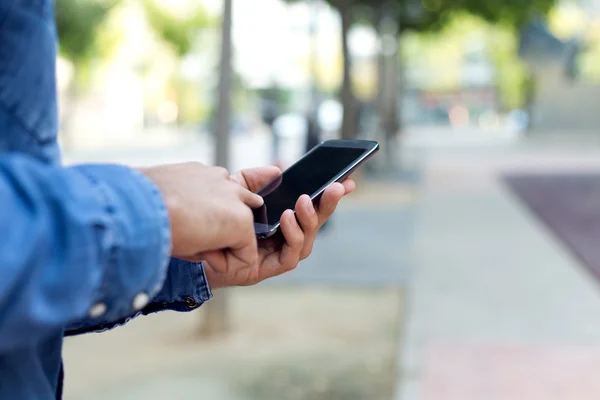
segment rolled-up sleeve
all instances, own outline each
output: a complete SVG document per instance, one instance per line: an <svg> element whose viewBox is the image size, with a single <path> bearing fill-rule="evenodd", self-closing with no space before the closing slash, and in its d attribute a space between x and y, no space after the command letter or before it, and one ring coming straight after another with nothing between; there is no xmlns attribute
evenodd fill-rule
<svg viewBox="0 0 600 400"><path fill-rule="evenodd" d="M205 272L203 263L194 263L172 258L169 264L168 272L162 288L149 304L143 310L134 312L126 317L119 320L104 317L96 318L85 318L68 325L66 332L66 336L71 336L93 332L103 332L123 325L141 315L146 315L163 311L189 312L197 309L213 297Z"/></svg>
<svg viewBox="0 0 600 400"><path fill-rule="evenodd" d="M164 203L156 187L141 174L127 167L112 165L90 165L67 168L46 165L26 156L15 154L0 157L0 301L0 350L34 342L76 321L120 320L147 308L161 292L168 277L171 240L168 214Z"/></svg>
<svg viewBox="0 0 600 400"><path fill-rule="evenodd" d="M146 313L158 311L162 309L166 309L178 311L190 311L196 309L212 298L212 293L208 283L203 263L192 263L173 258L170 263L168 276L163 286L163 288L155 298L152 304L146 309Z"/></svg>

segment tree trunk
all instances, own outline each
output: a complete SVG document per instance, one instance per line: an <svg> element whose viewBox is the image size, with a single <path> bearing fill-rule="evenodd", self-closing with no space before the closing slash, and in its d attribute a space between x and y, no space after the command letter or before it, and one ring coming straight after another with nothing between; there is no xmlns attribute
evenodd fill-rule
<svg viewBox="0 0 600 400"><path fill-rule="evenodd" d="M529 134L533 132L535 128L534 118L535 116L536 87L536 75L534 71L529 71L525 84L525 111L528 117L528 123L526 127L526 133Z"/></svg>
<svg viewBox="0 0 600 400"><path fill-rule="evenodd" d="M310 103L307 111L316 119L320 98L318 84L318 33L319 3L315 0L311 0L311 20L309 30L310 52L310 63L309 61L310 69L309 77L310 83Z"/></svg>
<svg viewBox="0 0 600 400"><path fill-rule="evenodd" d="M218 106L215 130L216 148L216 157L215 161L217 165L227 168L229 165L229 136L231 113L232 56L232 0L225 0L222 28L222 38L219 89L219 95Z"/></svg>
<svg viewBox="0 0 600 400"><path fill-rule="evenodd" d="M382 131L382 115L381 111L383 108L384 101L385 81L384 77L385 75L385 59L383 49L383 39L384 35L383 30L383 21L385 17L385 11L382 6L375 9L373 24L376 30L379 42L379 50L377 56L377 89L376 105L379 121L379 130Z"/></svg>
<svg viewBox="0 0 600 400"><path fill-rule="evenodd" d="M342 139L356 139L356 111L357 106L352 85L352 60L350 52L348 36L351 25L351 8L348 2L340 2L339 7L342 23L342 29L343 59L344 63L343 74L343 81L341 97L343 108L343 118L341 135Z"/></svg>
<svg viewBox="0 0 600 400"><path fill-rule="evenodd" d="M307 136L305 146L305 152L309 151L321 141L321 134L320 127L318 123L318 109L320 101L320 97L318 87L318 78L317 74L318 68L318 28L319 6L317 0L312 0L310 4L312 9L310 26L309 29L310 53L309 71L310 89L309 104L308 102L306 111L307 125Z"/></svg>
<svg viewBox="0 0 600 400"><path fill-rule="evenodd" d="M389 3L381 7L378 24L378 28L381 45L380 52L378 59L379 63L379 88L380 92L378 98L379 120L380 125L379 130L384 142L384 166L387 168L392 168L395 162L395 157L394 144L397 137L400 126L398 113L399 101L399 82L400 78L398 37L399 35L399 28L397 22L388 16L394 14Z"/></svg>
<svg viewBox="0 0 600 400"><path fill-rule="evenodd" d="M229 138L231 107L232 54L232 0L225 0L224 4L222 30L222 41L221 54L218 109L215 127L215 137L216 151L215 164L227 168L229 167ZM205 306L205 320L202 329L203 336L216 336L224 334L229 330L228 295L227 291L221 290L215 295L214 299Z"/></svg>

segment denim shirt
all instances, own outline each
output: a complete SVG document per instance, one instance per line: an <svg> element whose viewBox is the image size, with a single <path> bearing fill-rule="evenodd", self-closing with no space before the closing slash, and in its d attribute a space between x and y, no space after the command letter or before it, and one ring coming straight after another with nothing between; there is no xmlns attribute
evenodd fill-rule
<svg viewBox="0 0 600 400"><path fill-rule="evenodd" d="M86 165L67 168L61 166L60 151L57 143L58 119L55 75L56 37L52 0L0 0L0 228L0 388L0 399L23 400L61 399L63 374L61 357L63 336L110 329L139 315L165 310L189 311L196 308L212 297L202 265L169 258L171 242L168 214L157 188L142 175L124 166L108 165Z"/></svg>

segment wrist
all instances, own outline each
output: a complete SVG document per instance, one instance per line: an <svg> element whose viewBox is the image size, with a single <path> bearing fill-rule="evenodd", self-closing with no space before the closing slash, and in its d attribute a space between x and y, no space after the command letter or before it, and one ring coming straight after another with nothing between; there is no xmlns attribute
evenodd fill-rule
<svg viewBox="0 0 600 400"><path fill-rule="evenodd" d="M207 261L203 261L204 271L208 285L212 290L218 289L222 289L228 287L228 286L222 276L216 271L210 265Z"/></svg>
<svg viewBox="0 0 600 400"><path fill-rule="evenodd" d="M147 178L156 187L166 209L169 222L169 226L171 241L171 253L175 253L174 248L174 243L176 243L175 232L174 228L179 215L180 202L176 196L163 185L159 170L155 168L140 168L136 170Z"/></svg>

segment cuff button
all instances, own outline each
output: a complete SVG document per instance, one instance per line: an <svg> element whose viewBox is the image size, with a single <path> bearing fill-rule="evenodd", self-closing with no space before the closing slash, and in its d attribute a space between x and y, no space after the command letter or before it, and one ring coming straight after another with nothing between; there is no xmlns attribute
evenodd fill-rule
<svg viewBox="0 0 600 400"><path fill-rule="evenodd" d="M98 318L102 316L106 313L107 309L107 308L106 304L102 303L98 303L91 307L88 313L88 316L93 319Z"/></svg>
<svg viewBox="0 0 600 400"><path fill-rule="evenodd" d="M193 309L198 307L198 303L191 297L188 296L184 297L184 302L189 309Z"/></svg>
<svg viewBox="0 0 600 400"><path fill-rule="evenodd" d="M148 304L150 300L149 296L145 293L140 293L135 296L135 297L132 305L135 310L139 311L146 307Z"/></svg>

